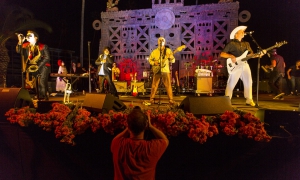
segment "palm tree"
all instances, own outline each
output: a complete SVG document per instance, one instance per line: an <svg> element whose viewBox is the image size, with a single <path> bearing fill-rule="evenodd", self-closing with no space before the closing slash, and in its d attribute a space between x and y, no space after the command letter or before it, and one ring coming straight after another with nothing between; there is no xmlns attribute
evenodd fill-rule
<svg viewBox="0 0 300 180"><path fill-rule="evenodd" d="M2 3L0 3L0 38L0 87L4 87L6 86L5 82L7 71L8 66L10 59L9 54L8 56L8 51L5 45L7 41L11 38L16 38L15 32L16 33L28 30L33 30L36 28L42 28L48 31L49 33L52 32L52 28L47 24L41 21L34 19L34 17L32 13L28 10L24 8L17 6L9 5L5 5Z"/></svg>

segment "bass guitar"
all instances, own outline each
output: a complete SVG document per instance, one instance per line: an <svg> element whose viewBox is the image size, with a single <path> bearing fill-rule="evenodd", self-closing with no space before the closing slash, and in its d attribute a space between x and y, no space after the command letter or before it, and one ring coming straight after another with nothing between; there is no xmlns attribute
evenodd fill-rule
<svg viewBox="0 0 300 180"><path fill-rule="evenodd" d="M241 65L242 65L243 62L255 57L261 54L257 53L253 54L254 55L247 56L248 52L248 50L246 50L242 55L236 58L236 62L234 64L231 60L231 58L228 58L226 62L227 64L227 69L229 74L231 74ZM268 48L263 50L263 51L267 51L266 52L272 49L281 47L283 45L288 43L286 41L282 41L282 42L277 43L274 45Z"/></svg>
<svg viewBox="0 0 300 180"><path fill-rule="evenodd" d="M165 62L167 58L166 58L161 61L161 65L153 65L152 68L153 73L155 74L160 72L161 68L164 68L166 66ZM187 47L184 45L183 45L177 48L176 49L173 53L174 54L181 51L185 48Z"/></svg>

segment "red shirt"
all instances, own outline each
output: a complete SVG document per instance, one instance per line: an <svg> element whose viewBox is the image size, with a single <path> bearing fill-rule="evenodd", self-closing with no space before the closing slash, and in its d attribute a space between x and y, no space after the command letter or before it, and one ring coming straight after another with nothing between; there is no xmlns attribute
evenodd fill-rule
<svg viewBox="0 0 300 180"><path fill-rule="evenodd" d="M156 165L158 161L166 149L167 147L167 142L162 139L154 139L149 141L143 140L136 140L134 139L121 137L113 140L111 146L111 150L113 155L114 171L114 180L123 180L127 179L138 180L155 180L155 173Z"/></svg>

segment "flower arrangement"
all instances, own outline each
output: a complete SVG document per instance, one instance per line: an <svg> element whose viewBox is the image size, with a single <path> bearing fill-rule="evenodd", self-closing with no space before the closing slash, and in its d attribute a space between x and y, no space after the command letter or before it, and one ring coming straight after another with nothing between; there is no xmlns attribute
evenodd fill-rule
<svg viewBox="0 0 300 180"><path fill-rule="evenodd" d="M220 115L212 116L203 116L199 118L195 117L192 113L185 112L181 109L175 108L171 108L165 111L156 109L154 110L145 110L150 112L151 121L153 125L165 133L169 137L185 133L194 141L202 144L206 142L209 137L223 133L229 136L237 135L241 138L247 138L262 142L269 142L271 138L264 129L264 125L260 120L250 113L246 113L241 111L227 111ZM115 112L112 110L107 113L100 113L94 115L86 109L79 106L79 104L72 105L68 105L57 103L52 103L52 110L47 113L41 114L37 112L34 108L25 107L18 109L13 108L6 112L7 120L12 123L16 123L23 127L29 126L29 124L35 124L47 131L54 131L56 138L60 138L60 141L71 145L75 145L74 138L83 133L89 128L90 128L92 132L96 132L101 129L107 133L114 134L116 130L127 128L127 116L132 109L132 106L121 112Z"/></svg>

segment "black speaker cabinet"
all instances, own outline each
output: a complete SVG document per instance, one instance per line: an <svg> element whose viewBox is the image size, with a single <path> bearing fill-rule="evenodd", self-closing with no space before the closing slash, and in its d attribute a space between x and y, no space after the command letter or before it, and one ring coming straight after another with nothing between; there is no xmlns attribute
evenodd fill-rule
<svg viewBox="0 0 300 180"><path fill-rule="evenodd" d="M259 81L259 91L264 92L270 93L271 91L271 89L268 83L268 81Z"/></svg>
<svg viewBox="0 0 300 180"><path fill-rule="evenodd" d="M26 89L20 88L0 88L0 117L4 117L4 115L9 109L14 108L20 108L26 106L31 106L32 104L32 100L29 93ZM5 118L0 118L1 119L3 120Z"/></svg>
<svg viewBox="0 0 300 180"><path fill-rule="evenodd" d="M261 109L256 112L255 116L265 123L265 128L268 132L270 135L274 135L281 136L285 137L293 135L299 135L300 133L300 111L296 111L278 110L273 110Z"/></svg>
<svg viewBox="0 0 300 180"><path fill-rule="evenodd" d="M47 113L51 110L53 109L52 104L54 103L58 103L63 104L63 101L37 101L37 112L42 113Z"/></svg>
<svg viewBox="0 0 300 180"><path fill-rule="evenodd" d="M121 101L117 98L110 94L98 94L90 93L86 94L86 95L82 106L89 110L97 112L102 112L107 113L111 110L117 111L121 111L126 109L126 105Z"/></svg>
<svg viewBox="0 0 300 180"><path fill-rule="evenodd" d="M229 97L225 96L216 96L214 97L186 97L181 103L179 107L180 108L187 112L193 113L196 117L202 115L210 115L223 114L226 110L228 111L232 111L233 109Z"/></svg>

